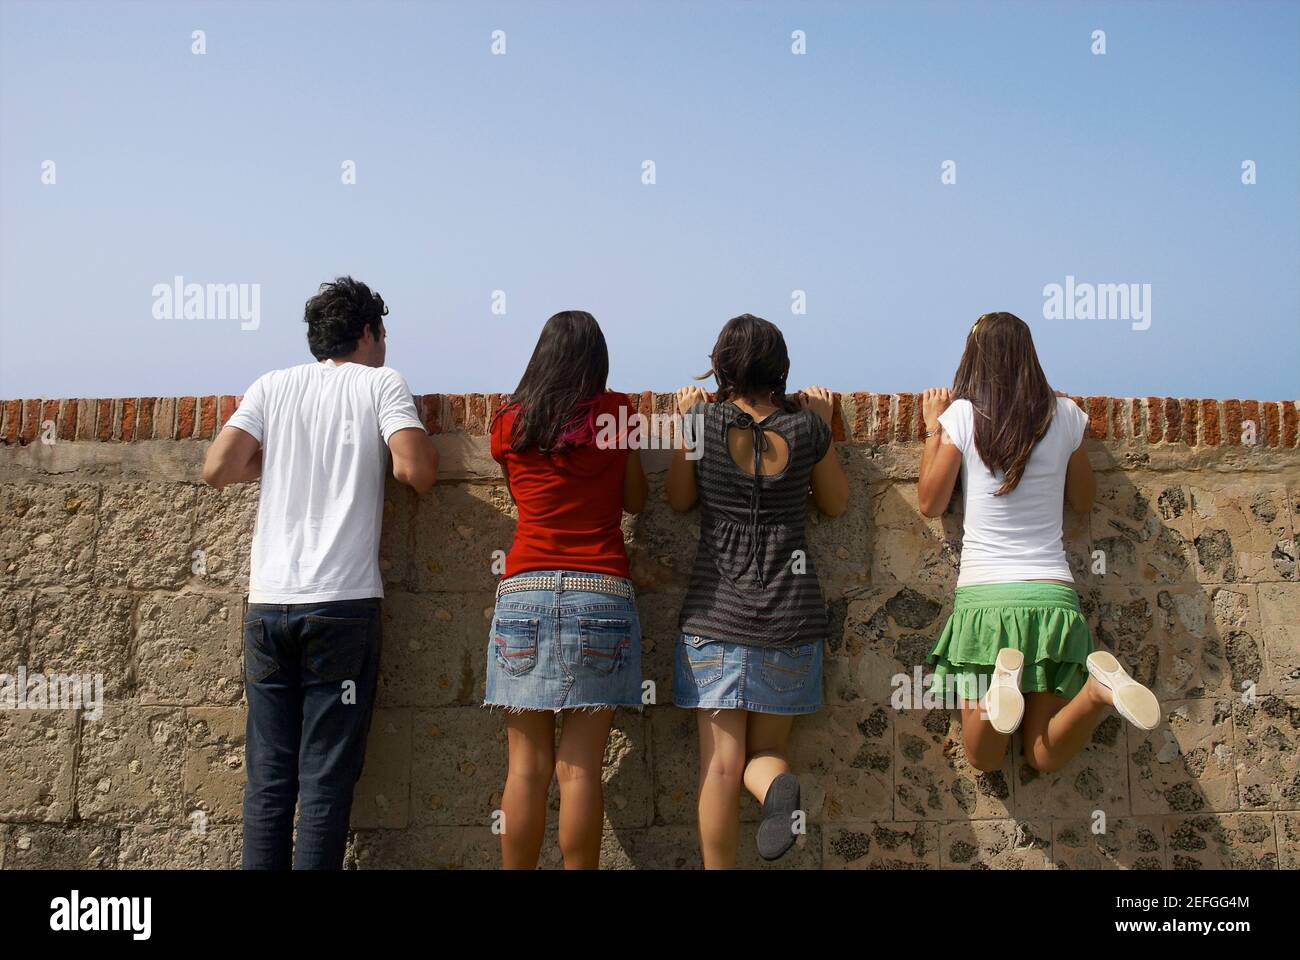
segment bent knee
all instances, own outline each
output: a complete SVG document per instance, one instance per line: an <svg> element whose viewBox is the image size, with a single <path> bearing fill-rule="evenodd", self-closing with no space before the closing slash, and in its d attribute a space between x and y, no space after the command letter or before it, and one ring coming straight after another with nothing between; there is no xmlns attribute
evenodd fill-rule
<svg viewBox="0 0 1300 960"><path fill-rule="evenodd" d="M968 757L971 766L983 773L991 773L999 771L1002 766L1002 757L994 758Z"/></svg>
<svg viewBox="0 0 1300 960"><path fill-rule="evenodd" d="M1064 761L1038 754L1032 749L1027 747L1023 753L1026 763L1032 768L1041 773L1053 773L1059 771L1064 765Z"/></svg>

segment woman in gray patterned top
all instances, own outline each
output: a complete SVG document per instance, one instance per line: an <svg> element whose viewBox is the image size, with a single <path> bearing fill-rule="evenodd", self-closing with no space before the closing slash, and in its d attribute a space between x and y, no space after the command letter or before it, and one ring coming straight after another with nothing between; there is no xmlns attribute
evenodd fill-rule
<svg viewBox="0 0 1300 960"><path fill-rule="evenodd" d="M824 514L837 517L847 506L848 482L832 446L830 392L818 387L787 397L788 354L780 330L768 321L746 314L726 323L711 354L711 371L719 389L712 403L698 386L678 391L678 406L699 459L688 460L685 447L675 451L667 482L668 503L679 512L700 504L700 538L689 589L679 618L681 634L674 657L674 704L699 710L700 786L698 809L702 853L706 868L734 867L739 830L738 805L741 782L764 807L756 841L760 855L771 861L789 850L803 826L798 783L784 757L794 715L814 712L820 707L823 644L827 638L826 607L804 538L809 496Z"/></svg>

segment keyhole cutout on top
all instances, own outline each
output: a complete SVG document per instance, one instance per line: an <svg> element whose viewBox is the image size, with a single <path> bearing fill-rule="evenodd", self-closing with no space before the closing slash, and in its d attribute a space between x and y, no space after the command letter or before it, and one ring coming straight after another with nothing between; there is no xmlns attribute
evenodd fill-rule
<svg viewBox="0 0 1300 960"><path fill-rule="evenodd" d="M728 444L730 456L737 467L748 476L754 476L754 434L752 429L732 425L728 430ZM763 435L766 440L765 448L761 451L760 472L762 476L771 476L779 473L785 469L789 458L788 444L782 435L772 430L762 430Z"/></svg>

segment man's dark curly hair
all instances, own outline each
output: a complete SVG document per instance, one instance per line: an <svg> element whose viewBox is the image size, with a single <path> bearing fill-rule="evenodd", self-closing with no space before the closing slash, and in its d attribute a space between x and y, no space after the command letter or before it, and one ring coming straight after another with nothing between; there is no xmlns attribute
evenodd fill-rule
<svg viewBox="0 0 1300 960"><path fill-rule="evenodd" d="M380 294L371 291L367 285L348 276L342 276L331 282L322 283L317 294L307 301L305 307L305 321L309 327L307 337L311 353L318 360L345 356L354 352L365 328L369 326L376 341L381 335L382 318L389 312Z"/></svg>

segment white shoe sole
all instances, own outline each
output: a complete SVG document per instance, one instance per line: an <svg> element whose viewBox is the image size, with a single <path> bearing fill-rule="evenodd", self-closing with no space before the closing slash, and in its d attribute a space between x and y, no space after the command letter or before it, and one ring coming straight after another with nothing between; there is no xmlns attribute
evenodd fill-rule
<svg viewBox="0 0 1300 960"><path fill-rule="evenodd" d="M1004 648L998 652L990 685L984 697L984 711L992 727L1000 734L1009 735L1015 732L1021 724L1024 713L1024 698L1019 686L1024 662L1023 652L1010 648Z"/></svg>
<svg viewBox="0 0 1300 960"><path fill-rule="evenodd" d="M1087 656L1088 673L1111 691L1115 709L1125 719L1140 729L1147 731L1155 729L1161 721L1161 708L1158 700L1152 691L1132 678L1113 655L1105 651L1096 651Z"/></svg>

